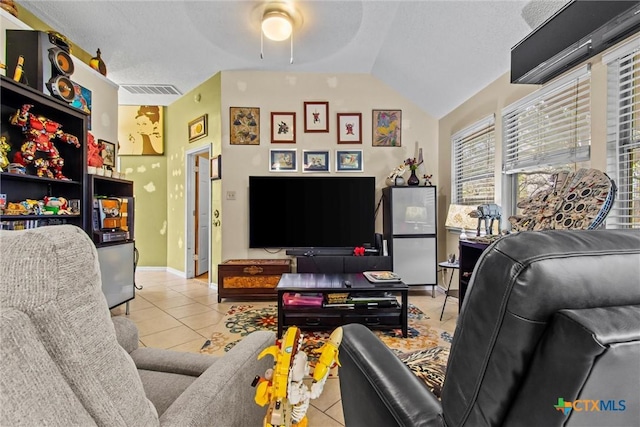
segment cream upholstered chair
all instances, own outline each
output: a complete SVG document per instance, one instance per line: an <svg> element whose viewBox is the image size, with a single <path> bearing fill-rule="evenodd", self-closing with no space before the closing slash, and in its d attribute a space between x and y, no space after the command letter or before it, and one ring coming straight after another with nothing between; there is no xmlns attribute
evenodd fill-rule
<svg viewBox="0 0 640 427"><path fill-rule="evenodd" d="M100 271L95 246L82 229L69 225L61 225L21 231L0 231L0 359L0 426L66 425L138 426L161 425L190 426L207 425L242 426L261 425L265 410L253 402L252 378L272 366L266 357L258 362L257 356L264 348L275 343L275 333L256 332L248 336L223 357L212 356L138 347L137 328L127 318L112 318L101 290Z"/></svg>

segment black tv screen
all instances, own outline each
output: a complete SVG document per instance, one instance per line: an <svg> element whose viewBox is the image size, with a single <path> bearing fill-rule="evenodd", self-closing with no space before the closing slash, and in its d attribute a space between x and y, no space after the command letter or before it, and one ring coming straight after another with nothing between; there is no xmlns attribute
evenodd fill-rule
<svg viewBox="0 0 640 427"><path fill-rule="evenodd" d="M375 177L309 177L249 176L249 248L309 248L314 247L337 248L373 245L375 230L374 212L375 208Z"/></svg>

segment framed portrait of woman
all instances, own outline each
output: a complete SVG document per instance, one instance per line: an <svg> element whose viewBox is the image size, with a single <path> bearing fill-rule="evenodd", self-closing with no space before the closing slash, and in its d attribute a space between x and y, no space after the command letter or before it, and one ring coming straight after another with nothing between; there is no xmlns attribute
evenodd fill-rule
<svg viewBox="0 0 640 427"><path fill-rule="evenodd" d="M140 106L119 106L118 111L118 142L117 155L162 155L164 151L163 132L163 106L156 106L142 105Z"/></svg>

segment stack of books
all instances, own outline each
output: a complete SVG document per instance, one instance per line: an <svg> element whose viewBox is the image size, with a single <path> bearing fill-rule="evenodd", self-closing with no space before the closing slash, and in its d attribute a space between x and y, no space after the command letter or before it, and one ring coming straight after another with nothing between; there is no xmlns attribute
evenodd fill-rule
<svg viewBox="0 0 640 427"><path fill-rule="evenodd" d="M348 308L389 307L389 308L398 306L397 298L395 296L388 294L362 294L352 293L344 301L334 302L328 299L324 302L323 307L337 307Z"/></svg>

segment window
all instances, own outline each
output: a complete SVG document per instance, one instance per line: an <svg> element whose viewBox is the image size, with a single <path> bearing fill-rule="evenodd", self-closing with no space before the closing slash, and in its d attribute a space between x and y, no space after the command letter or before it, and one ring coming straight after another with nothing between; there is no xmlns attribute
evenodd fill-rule
<svg viewBox="0 0 640 427"><path fill-rule="evenodd" d="M453 179L452 186L452 204L471 205L475 206L494 202L495 198L494 184L495 146L495 116L492 115L465 129L452 136L453 155L452 162Z"/></svg>
<svg viewBox="0 0 640 427"><path fill-rule="evenodd" d="M574 171L582 167L589 167L590 153L590 70L588 65L579 68L504 109L502 113L503 129L503 171L506 175L505 186L506 191L503 198L506 216L516 214L516 204L541 190L545 190L556 183L556 174L567 171Z"/></svg>
<svg viewBox="0 0 640 427"><path fill-rule="evenodd" d="M607 64L607 86L608 90L607 113L607 171L609 175L616 183L618 190L614 203L606 221L607 228L640 228L640 38L636 38L603 56L603 63Z"/></svg>

